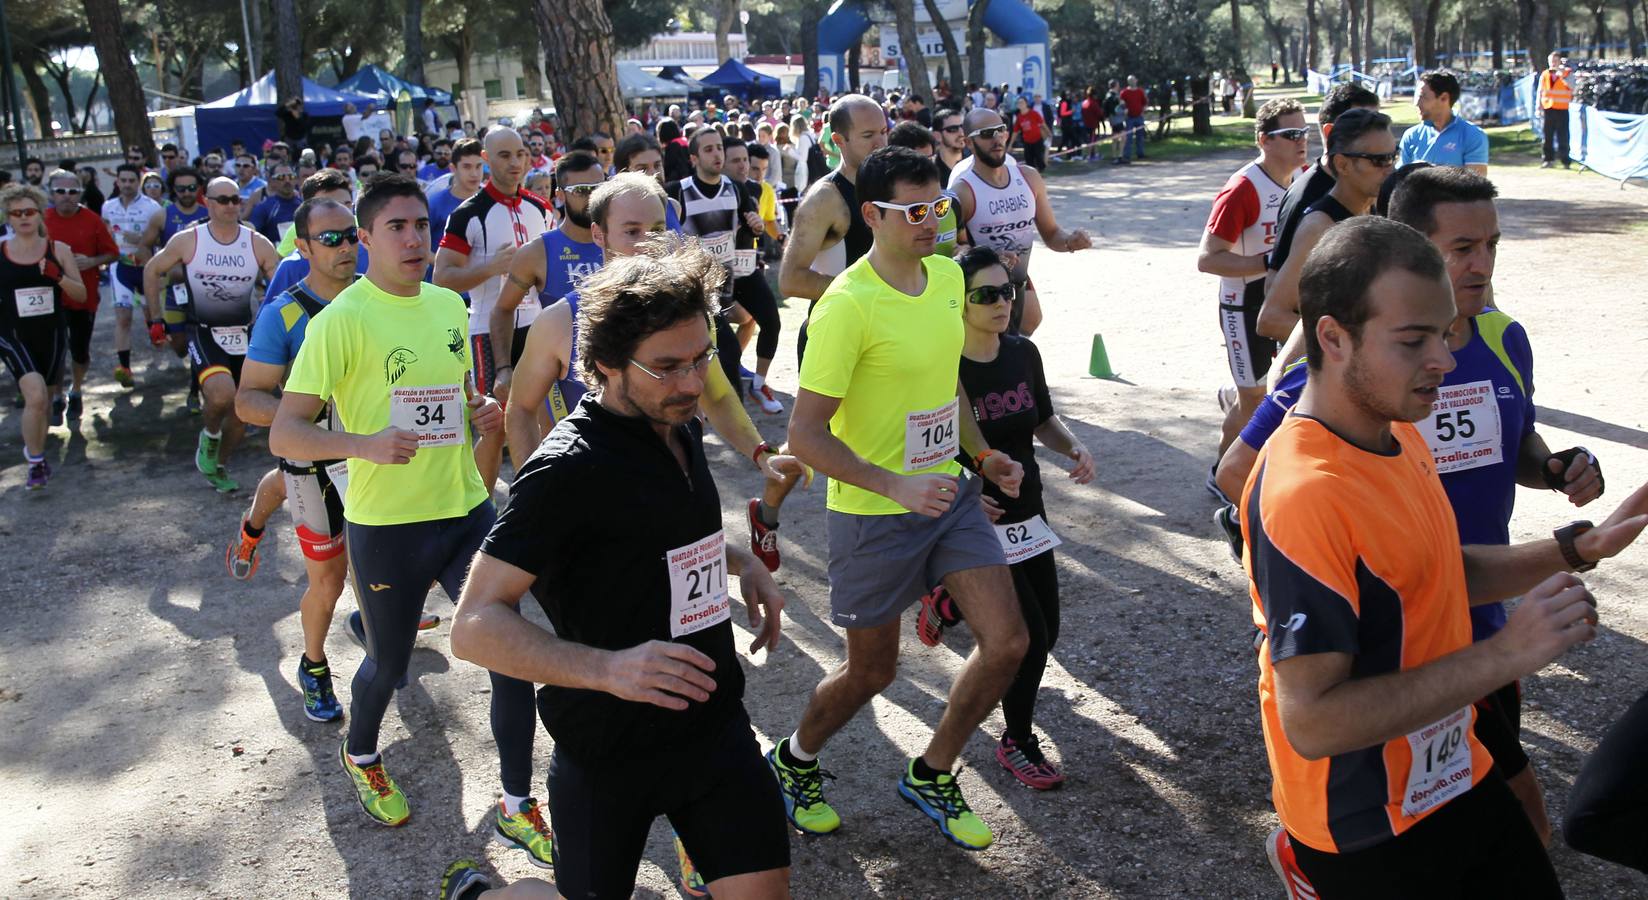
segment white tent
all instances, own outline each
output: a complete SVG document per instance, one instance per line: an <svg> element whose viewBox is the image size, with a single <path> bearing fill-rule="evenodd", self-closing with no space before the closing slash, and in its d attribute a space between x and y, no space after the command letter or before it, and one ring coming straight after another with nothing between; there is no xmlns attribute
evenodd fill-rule
<svg viewBox="0 0 1648 900"><path fill-rule="evenodd" d="M656 77L647 73L634 63L620 62L616 66L621 95L625 99L648 98L686 98L688 88L677 82Z"/></svg>

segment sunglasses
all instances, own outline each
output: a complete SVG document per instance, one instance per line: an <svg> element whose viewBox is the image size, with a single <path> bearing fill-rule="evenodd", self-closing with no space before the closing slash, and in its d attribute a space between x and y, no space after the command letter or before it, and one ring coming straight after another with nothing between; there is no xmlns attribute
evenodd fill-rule
<svg viewBox="0 0 1648 900"><path fill-rule="evenodd" d="M989 140L995 139L1008 131L1007 125L997 125L978 129L968 133L968 137Z"/></svg>
<svg viewBox="0 0 1648 900"><path fill-rule="evenodd" d="M242 198L238 195L208 195L208 199L221 205L228 206L239 206L242 202Z"/></svg>
<svg viewBox="0 0 1648 900"><path fill-rule="evenodd" d="M271 176L271 180L276 181L292 181L296 177L290 173L285 174L279 174Z"/></svg>
<svg viewBox="0 0 1648 900"><path fill-rule="evenodd" d="M1305 139L1308 135L1308 128L1300 127L1295 128L1287 128L1271 130L1264 133L1266 137L1275 137L1291 141L1300 141Z"/></svg>
<svg viewBox="0 0 1648 900"><path fill-rule="evenodd" d="M359 244L359 231L357 226L350 226L344 229L323 231L312 236L312 240L328 248L335 248L347 241L352 244Z"/></svg>
<svg viewBox="0 0 1648 900"><path fill-rule="evenodd" d="M567 194L587 199L595 190L602 185L599 183L571 185L562 187L563 192Z"/></svg>
<svg viewBox="0 0 1648 900"><path fill-rule="evenodd" d="M1398 157L1398 153L1373 153L1351 152L1341 152L1336 155L1357 159L1362 159L1368 161L1378 168L1391 168Z"/></svg>
<svg viewBox="0 0 1648 900"><path fill-rule="evenodd" d="M969 291L967 295L967 302L974 305L989 306L1003 300L1011 302L1015 295L1015 289L1010 283L1001 285L986 285Z"/></svg>
<svg viewBox="0 0 1648 900"><path fill-rule="evenodd" d="M51 192L56 195L78 195L82 193L82 189L77 187L70 188L54 187Z"/></svg>
<svg viewBox="0 0 1648 900"><path fill-rule="evenodd" d="M34 208L23 208L8 211L7 215L12 218L31 218L40 214L39 210Z"/></svg>
<svg viewBox="0 0 1648 900"><path fill-rule="evenodd" d="M173 188L174 193L195 193L199 191L199 184L179 184Z"/></svg>
<svg viewBox="0 0 1648 900"><path fill-rule="evenodd" d="M949 212L952 202L947 196L934 201L899 205L880 201L872 201L875 206L882 209L902 211L907 224L918 225L928 220L930 216L935 220L943 218Z"/></svg>
<svg viewBox="0 0 1648 900"><path fill-rule="evenodd" d="M946 133L954 133L962 131L963 126L959 124L953 124L955 125L942 126L939 130Z"/></svg>
<svg viewBox="0 0 1648 900"><path fill-rule="evenodd" d="M140 163L143 161L143 157L140 155L128 155L125 159L129 162L136 163Z"/></svg>

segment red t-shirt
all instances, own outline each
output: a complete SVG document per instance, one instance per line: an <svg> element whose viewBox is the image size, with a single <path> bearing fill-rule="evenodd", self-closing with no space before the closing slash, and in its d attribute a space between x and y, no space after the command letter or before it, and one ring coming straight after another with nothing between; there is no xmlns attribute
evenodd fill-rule
<svg viewBox="0 0 1648 900"><path fill-rule="evenodd" d="M1016 115L1014 126L1015 131L1021 135L1025 143L1033 143L1041 141L1043 137L1044 120L1040 113L1032 109Z"/></svg>
<svg viewBox="0 0 1648 900"><path fill-rule="evenodd" d="M75 214L66 218L57 213L54 207L47 207L44 216L48 235L52 240L65 242L73 253L88 257L118 254L119 250L104 220L88 208L81 205ZM100 299L98 268L81 270L81 278L87 289L86 301L77 301L64 294L63 301L65 309L96 310Z"/></svg>
<svg viewBox="0 0 1648 900"><path fill-rule="evenodd" d="M1096 128L1100 122L1102 115L1102 106L1094 97L1086 97L1081 104L1081 116L1084 126L1090 128Z"/></svg>
<svg viewBox="0 0 1648 900"><path fill-rule="evenodd" d="M1147 103L1147 96L1143 89L1135 87L1127 87L1120 92L1120 97L1126 108L1129 118L1138 118L1143 116Z"/></svg>

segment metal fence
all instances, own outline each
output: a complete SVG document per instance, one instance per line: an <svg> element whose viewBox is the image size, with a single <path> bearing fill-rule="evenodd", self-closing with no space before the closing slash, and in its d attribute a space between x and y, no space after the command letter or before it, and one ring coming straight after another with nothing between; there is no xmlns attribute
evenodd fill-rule
<svg viewBox="0 0 1648 900"><path fill-rule="evenodd" d="M97 160L123 157L123 148L118 134L111 132L76 134L37 140L26 140L26 155L44 160L50 168L62 159ZM16 142L0 144L0 165L9 168L20 169L22 164ZM156 146L178 141L176 128L153 132Z"/></svg>

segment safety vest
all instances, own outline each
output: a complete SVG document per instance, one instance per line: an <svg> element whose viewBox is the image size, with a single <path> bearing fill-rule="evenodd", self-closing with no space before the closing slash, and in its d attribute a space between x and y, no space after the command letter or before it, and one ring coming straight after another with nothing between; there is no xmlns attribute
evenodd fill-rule
<svg viewBox="0 0 1648 900"><path fill-rule="evenodd" d="M1572 90L1566 79L1569 69L1547 69L1540 75L1540 109L1568 110L1572 97Z"/></svg>

